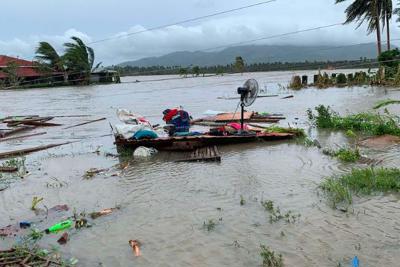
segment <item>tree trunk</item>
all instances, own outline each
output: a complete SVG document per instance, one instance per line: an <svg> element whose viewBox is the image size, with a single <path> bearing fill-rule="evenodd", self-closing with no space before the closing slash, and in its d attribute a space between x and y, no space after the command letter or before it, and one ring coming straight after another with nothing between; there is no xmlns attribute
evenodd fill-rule
<svg viewBox="0 0 400 267"><path fill-rule="evenodd" d="M380 22L380 13L378 1L376 1L376 18L375 16L376 23L377 41L378 56L380 55L382 51L381 44L381 39Z"/></svg>
<svg viewBox="0 0 400 267"><path fill-rule="evenodd" d="M386 11L386 20L387 30L386 28L387 34L387 47L388 51L391 50L391 46L390 33L390 27L389 22L390 24L389 15Z"/></svg>

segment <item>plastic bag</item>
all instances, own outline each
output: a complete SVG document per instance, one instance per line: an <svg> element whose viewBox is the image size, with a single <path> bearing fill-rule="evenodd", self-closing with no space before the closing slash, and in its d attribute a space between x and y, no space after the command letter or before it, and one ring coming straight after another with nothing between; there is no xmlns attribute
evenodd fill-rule
<svg viewBox="0 0 400 267"><path fill-rule="evenodd" d="M150 122L142 116L134 113L126 109L118 109L117 112L117 116L120 121L126 123L124 124L137 125L141 124L150 125Z"/></svg>
<svg viewBox="0 0 400 267"><path fill-rule="evenodd" d="M141 158L145 158L150 157L157 153L158 152L157 150L153 148L149 148L141 146L142 147L139 147L134 151L133 155L136 159L136 157Z"/></svg>

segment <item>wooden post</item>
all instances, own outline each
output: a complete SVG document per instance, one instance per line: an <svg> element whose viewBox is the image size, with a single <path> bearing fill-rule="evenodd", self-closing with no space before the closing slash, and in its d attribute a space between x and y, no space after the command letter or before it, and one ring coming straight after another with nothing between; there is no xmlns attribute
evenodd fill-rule
<svg viewBox="0 0 400 267"><path fill-rule="evenodd" d="M313 79L313 83L316 84L317 84L319 79L319 75L314 75Z"/></svg>
<svg viewBox="0 0 400 267"><path fill-rule="evenodd" d="M308 76L307 75L303 75L302 78L302 84L303 86L307 86L308 84Z"/></svg>

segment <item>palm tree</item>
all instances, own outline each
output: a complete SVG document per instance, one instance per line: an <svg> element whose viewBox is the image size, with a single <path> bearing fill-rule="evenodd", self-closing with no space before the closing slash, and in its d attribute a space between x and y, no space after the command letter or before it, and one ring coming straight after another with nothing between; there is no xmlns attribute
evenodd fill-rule
<svg viewBox="0 0 400 267"><path fill-rule="evenodd" d="M89 82L90 75L92 71L94 71L99 67L101 63L99 63L93 68L95 59L94 50L90 47L86 46L84 42L80 38L76 37L70 37L75 42L68 42L64 44L65 49L65 53L63 57L66 66L69 72L78 73L83 76L84 80L87 82Z"/></svg>
<svg viewBox="0 0 400 267"><path fill-rule="evenodd" d="M64 63L63 57L58 54L56 50L52 45L47 42L40 42L35 52L36 54L36 58L39 64L40 69L44 70L45 72L54 71L63 72L64 74L64 82L67 82L68 78L68 76Z"/></svg>
<svg viewBox="0 0 400 267"><path fill-rule="evenodd" d="M382 5L383 3L382 10L382 23L383 27L386 25L387 50L389 50L391 49L390 30L390 21L392 17L393 11L393 5L392 0L382 0Z"/></svg>
<svg viewBox="0 0 400 267"><path fill-rule="evenodd" d="M64 70L64 67L62 58L53 47L47 42L40 42L35 52L36 54L36 58L40 63L45 64L49 67L55 70L60 71Z"/></svg>
<svg viewBox="0 0 400 267"><path fill-rule="evenodd" d="M377 45L378 55L380 55L382 51L381 45L381 41L380 20L381 19L383 2L382 0L354 0L354 2L347 7L345 11L347 17L345 23L347 24L355 21L358 22L357 28L361 26L365 21L368 21L368 34L373 33L371 32L376 31L377 37ZM347 0L335 0L336 4Z"/></svg>

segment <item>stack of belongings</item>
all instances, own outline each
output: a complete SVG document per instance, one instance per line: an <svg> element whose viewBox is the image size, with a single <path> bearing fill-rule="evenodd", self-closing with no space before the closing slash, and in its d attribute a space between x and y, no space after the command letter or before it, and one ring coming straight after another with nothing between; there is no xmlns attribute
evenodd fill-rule
<svg viewBox="0 0 400 267"><path fill-rule="evenodd" d="M241 129L241 124L239 123L228 123L226 125L214 128L211 128L209 134L213 136L223 136L236 135L240 133ZM249 133L251 129L250 128L247 124L244 124L243 127L243 131L247 132Z"/></svg>
<svg viewBox="0 0 400 267"><path fill-rule="evenodd" d="M174 108L172 109L167 109L163 111L163 119L166 123L167 124L165 128L168 132L170 136L176 136L189 135L190 124L191 118L188 112L180 108Z"/></svg>
<svg viewBox="0 0 400 267"><path fill-rule="evenodd" d="M119 119L124 124L119 124L115 125L116 134L121 136L125 139L134 139L138 140L145 139L154 139L159 137L159 135L152 126L148 120L143 117L128 110L124 109L117 109L117 115Z"/></svg>

